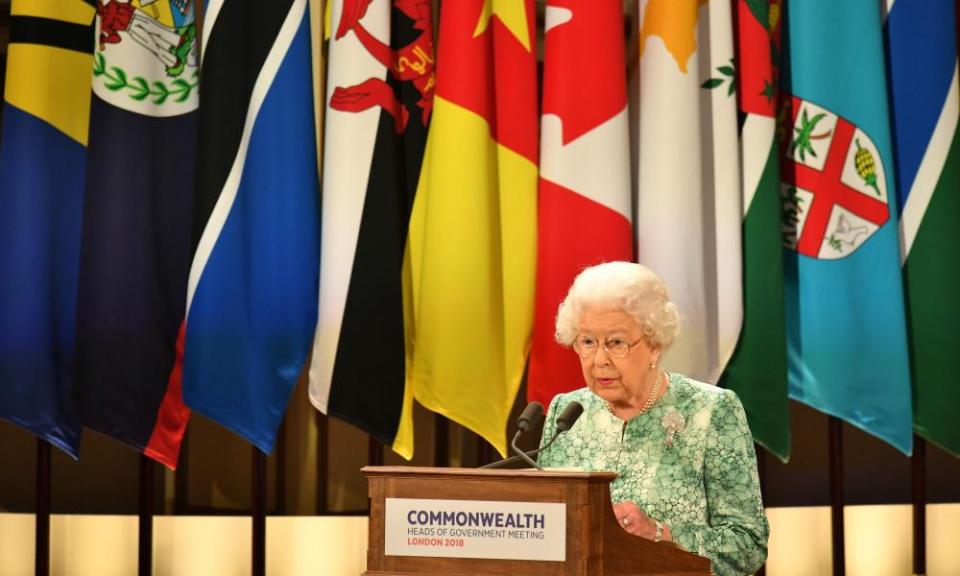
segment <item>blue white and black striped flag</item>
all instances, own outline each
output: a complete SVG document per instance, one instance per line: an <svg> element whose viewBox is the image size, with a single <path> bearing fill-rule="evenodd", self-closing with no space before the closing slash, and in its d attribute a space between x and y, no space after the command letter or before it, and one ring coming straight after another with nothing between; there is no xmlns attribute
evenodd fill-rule
<svg viewBox="0 0 960 576"><path fill-rule="evenodd" d="M183 380L186 405L231 429L264 451L270 452L291 391L308 356L316 322L319 257L319 199L307 0L272 0L268 2L209 0L205 14L201 81L199 158L194 221L196 247L189 278Z"/></svg>

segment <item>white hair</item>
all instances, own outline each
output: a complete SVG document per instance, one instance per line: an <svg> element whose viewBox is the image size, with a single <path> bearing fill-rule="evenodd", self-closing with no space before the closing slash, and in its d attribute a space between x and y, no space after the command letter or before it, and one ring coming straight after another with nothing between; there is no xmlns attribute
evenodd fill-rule
<svg viewBox="0 0 960 576"><path fill-rule="evenodd" d="M641 326L644 339L649 347L665 350L672 344L679 331L679 317L677 306L669 300L666 284L654 271L640 264L619 261L604 263L586 268L576 278L557 312L555 338L561 345L570 346L579 334L578 325L583 308L590 306L619 309L628 314Z"/></svg>

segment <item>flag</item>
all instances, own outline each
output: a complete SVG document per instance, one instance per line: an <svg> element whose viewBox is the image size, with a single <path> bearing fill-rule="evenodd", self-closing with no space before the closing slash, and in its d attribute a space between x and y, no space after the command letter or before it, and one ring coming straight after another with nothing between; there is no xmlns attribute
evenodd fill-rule
<svg viewBox="0 0 960 576"><path fill-rule="evenodd" d="M787 63L784 74L790 95L784 94L782 188L785 243L785 281L790 397L840 418L910 454L912 446L909 365L899 252L896 184L891 146L880 5L872 0L852 0L841 3L824 0L789 3L786 21Z"/></svg>
<svg viewBox="0 0 960 576"><path fill-rule="evenodd" d="M310 371L310 399L320 411L351 422L408 459L413 455L412 394L406 388L402 271L409 218L420 174L435 84L430 0L407 0L393 3L358 0L335 0L331 14L336 29L329 43L325 128L320 287L318 321Z"/></svg>
<svg viewBox="0 0 960 576"><path fill-rule="evenodd" d="M682 330L678 339L662 358L664 367L703 381L717 382L739 338L743 315L741 230L743 213L739 172L733 28L730 2L698 0L641 0L637 5L636 63L631 72L632 119L637 216L636 223L638 261L656 271L664 280L679 310Z"/></svg>
<svg viewBox="0 0 960 576"><path fill-rule="evenodd" d="M754 440L786 462L790 453L790 430L787 377L787 348L785 331L779 164L775 118L779 78L781 4L779 0L739 0L736 6L738 56L737 60L738 100L741 117L740 127L741 170L743 198L743 326L737 347L720 381L721 385L735 391L743 403Z"/></svg>
<svg viewBox="0 0 960 576"><path fill-rule="evenodd" d="M319 250L319 195L311 77L309 25L306 0L278 0L252 3L233 0L210 0L205 11L199 128L199 151L194 226L198 240L189 274L183 366L183 394L187 405L239 434L265 452L271 451L292 388L305 364L316 324Z"/></svg>
<svg viewBox="0 0 960 576"><path fill-rule="evenodd" d="M410 222L407 263L410 281L405 319L408 332L408 384L421 404L473 430L504 454L506 449L506 422L524 371L532 327L536 257L537 119L534 1L530 0L464 0L442 6L437 62L437 88L424 162Z"/></svg>
<svg viewBox="0 0 960 576"><path fill-rule="evenodd" d="M527 390L528 399L548 405L554 395L584 386L577 356L554 341L554 325L558 307L577 274L585 267L606 261L633 260L630 187L629 131L626 90L622 3L617 0L552 0L547 3L545 20L544 77L538 215L536 306Z"/></svg>
<svg viewBox="0 0 960 576"><path fill-rule="evenodd" d="M115 2L97 4L98 44L95 54L77 310L76 402L83 424L119 440L174 469L189 413L182 401L179 378L172 378L178 332L183 319L191 249L190 232L194 181L199 66L193 3L164 0L144 5Z"/></svg>
<svg viewBox="0 0 960 576"><path fill-rule="evenodd" d="M79 447L81 424L73 401L76 354L75 324L90 96L94 8L80 0L35 1L13 1L2 132L0 139L0 291L0 416L26 429L75 457Z"/></svg>
<svg viewBox="0 0 960 576"><path fill-rule="evenodd" d="M960 275L955 264L960 260L960 137L957 130L960 101L958 86L956 8L951 0L898 0L891 8L886 25L889 58L890 90L896 156L898 201L902 208L901 229L913 383L913 427L918 434L960 458L960 391L955 384L960 368L960 358L951 345L960 331Z"/></svg>

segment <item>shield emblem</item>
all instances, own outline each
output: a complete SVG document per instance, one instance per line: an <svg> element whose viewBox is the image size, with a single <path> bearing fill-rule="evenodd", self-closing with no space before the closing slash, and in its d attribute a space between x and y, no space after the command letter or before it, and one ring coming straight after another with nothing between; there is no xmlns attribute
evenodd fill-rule
<svg viewBox="0 0 960 576"><path fill-rule="evenodd" d="M195 19L193 4L187 0L98 0L96 24L97 47L94 53L93 90L98 97L116 107L136 113L158 117L167 117L190 113L198 108L199 63Z"/></svg>
<svg viewBox="0 0 960 576"><path fill-rule="evenodd" d="M880 154L871 138L857 126L827 109L794 96L789 101L789 107L781 117L782 182L781 186L784 246L812 258L832 260L849 256L867 241L890 217L887 180Z"/></svg>

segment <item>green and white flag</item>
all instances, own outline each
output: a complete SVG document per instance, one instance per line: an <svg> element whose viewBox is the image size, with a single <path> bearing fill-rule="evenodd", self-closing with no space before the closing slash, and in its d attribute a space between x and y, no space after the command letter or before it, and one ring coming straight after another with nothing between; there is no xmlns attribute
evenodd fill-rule
<svg viewBox="0 0 960 576"><path fill-rule="evenodd" d="M958 112L960 108L958 77L955 6L953 0L898 0L891 5L886 25L890 75L890 93L893 113L898 187L902 209L901 233L904 261L904 281L908 313L913 389L914 431L921 436L960 458L960 385L960 356L957 352L957 336L960 331L960 232L960 136L958 132Z"/></svg>
<svg viewBox="0 0 960 576"><path fill-rule="evenodd" d="M790 453L790 429L787 378L787 352L784 316L783 265L780 194L780 175L776 131L779 38L780 34L780 0L739 0L737 4L738 34L738 105L743 116L740 135L744 218L743 222L744 322L737 348L721 379L721 385L736 391L744 405L755 441L786 462Z"/></svg>

